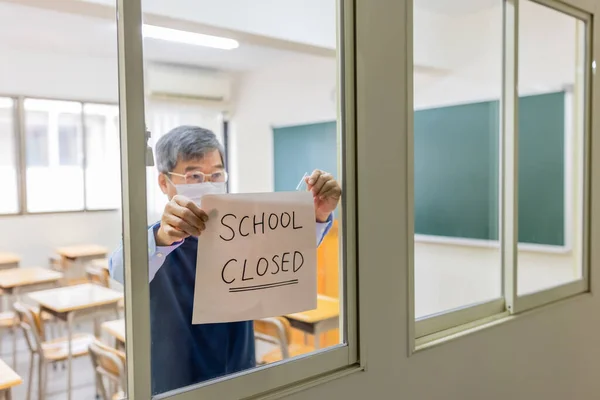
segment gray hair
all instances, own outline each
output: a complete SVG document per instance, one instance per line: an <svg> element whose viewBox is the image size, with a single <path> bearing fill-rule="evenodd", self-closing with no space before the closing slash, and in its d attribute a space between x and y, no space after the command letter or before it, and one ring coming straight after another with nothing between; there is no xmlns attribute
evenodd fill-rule
<svg viewBox="0 0 600 400"><path fill-rule="evenodd" d="M200 159L206 154L215 150L219 151L222 161L225 162L224 149L214 133L210 130L195 126L182 125L173 129L159 139L156 145L156 155L158 171L162 173L172 172L179 160L186 161Z"/></svg>

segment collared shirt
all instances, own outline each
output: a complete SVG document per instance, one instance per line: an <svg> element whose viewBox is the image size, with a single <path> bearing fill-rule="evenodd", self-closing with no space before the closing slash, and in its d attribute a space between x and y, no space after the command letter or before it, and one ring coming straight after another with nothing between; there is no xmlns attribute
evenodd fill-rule
<svg viewBox="0 0 600 400"><path fill-rule="evenodd" d="M241 371L255 366L254 334L252 321L210 324L191 325L192 318L198 239L193 236L170 246L156 246L155 233L161 224L157 223L148 229L149 259L152 379L152 393L157 394L198 383L206 380ZM110 275L116 280L123 283L123 253L121 247L112 256L109 262ZM332 226L332 216L324 223L317 223L316 233L317 245L321 242Z"/></svg>

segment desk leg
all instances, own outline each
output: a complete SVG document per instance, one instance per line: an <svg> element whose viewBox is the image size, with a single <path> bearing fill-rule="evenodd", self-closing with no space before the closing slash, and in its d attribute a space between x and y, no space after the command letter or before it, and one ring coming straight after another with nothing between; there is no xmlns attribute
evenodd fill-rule
<svg viewBox="0 0 600 400"><path fill-rule="evenodd" d="M15 314L15 319L11 328L12 332L12 336L13 344L12 342L13 350L12 354L13 362L13 367L16 371L17 365L17 335L18 331L17 326L17 318ZM15 288L8 296L10 308L15 308L11 305L20 300L18 293L18 288Z"/></svg>
<svg viewBox="0 0 600 400"><path fill-rule="evenodd" d="M314 346L316 350L320 349L320 337L322 332L321 331L321 323L316 323L314 327Z"/></svg>
<svg viewBox="0 0 600 400"><path fill-rule="evenodd" d="M72 400L72 394L71 390L72 386L72 355L73 323L73 312L69 312L67 315L67 327L68 333L67 331L68 345L68 366L67 364L68 369L67 374L68 372L68 389L67 387L68 395L68 400Z"/></svg>

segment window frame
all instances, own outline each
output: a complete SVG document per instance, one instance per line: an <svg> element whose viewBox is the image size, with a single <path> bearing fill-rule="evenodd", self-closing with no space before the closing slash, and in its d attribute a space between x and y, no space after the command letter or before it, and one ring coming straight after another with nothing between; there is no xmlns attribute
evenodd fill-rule
<svg viewBox="0 0 600 400"><path fill-rule="evenodd" d="M597 7L591 0L503 0L503 27L502 92L500 102L500 187L500 247L502 274L502 297L487 302L469 305L430 316L415 319L414 250L414 206L412 196L409 211L413 228L413 241L410 245L409 290L411 301L409 305L409 328L414 336L411 340L410 349L411 353L443 338L512 315L521 313L551 303L586 293L591 290L589 280L593 248L590 244L592 237L597 237L599 228L598 207L592 200L600 198L600 180L590 172L599 168L600 148L598 141L591 141L592 132L599 134L598 123L592 124L592 100L598 97L597 85L593 80L594 43L599 43L600 30L594 29L593 20ZM565 229L569 228L575 218L582 218L582 275L580 279L533 293L518 294L518 250L528 248L527 244L519 244L517 236L518 218L518 169L517 160L518 144L515 139L518 134L518 92L517 87L519 63L518 52L519 26L519 6L521 1L530 1L578 19L585 23L585 55L577 61L582 63L583 79L575 84L573 98L579 91L583 91L583 159L582 216L566 214ZM409 128L410 170L409 192L414 196L413 136L413 115L410 114ZM565 236L565 246L576 252L570 240L571 234ZM413 69L412 58L407 66L412 77ZM412 36L408 42L413 47ZM598 155L594 160L592 154ZM411 11L411 25L413 20Z"/></svg>
<svg viewBox="0 0 600 400"><path fill-rule="evenodd" d="M87 132L85 124L85 119L86 115L84 109L86 104L92 104L112 106L118 107L118 103L105 101L74 99L28 95L0 94L0 98L10 98L13 102L13 126L14 132L16 157L15 166L17 174L17 179L18 211L14 213L0 213L0 217L16 217L28 215L45 215L60 214L89 213L117 211L119 207L111 208L88 208L86 195L87 189L87 178L85 172L87 164ZM84 208L79 210L31 211L27 209L27 159L26 128L24 102L27 99L79 103L81 107L81 142L78 144L82 151L83 184Z"/></svg>
<svg viewBox="0 0 600 400"><path fill-rule="evenodd" d="M132 268L131 265L148 265L147 241L146 196L146 179L139 179L146 174L145 155L145 136L136 134L145 128L143 65L142 15L141 0L117 0L117 7L121 144L125 294L126 337L135 337L135 340L126 340L126 346L129 399L157 399L170 398L179 400L196 399L200 396L216 398L225 393L232 398L244 398L258 396L325 375L341 371L356 371L364 368L364 348L358 348L358 279L356 246L357 222L356 132L355 49L355 0L342 0L337 2L338 60L338 92L342 101L338 103L338 118L342 136L344 162L342 168L344 194L340 208L343 213L341 265L346 266L340 273L340 305L341 309L340 332L344 332L345 343L330 347L313 354L256 368L209 382L155 396L151 394L149 289L147 268Z"/></svg>
<svg viewBox="0 0 600 400"><path fill-rule="evenodd" d="M17 213L10 213L0 212L0 217L5 216L10 216L19 215L21 208L21 163L20 150L22 146L21 142L22 138L20 134L19 111L18 112L19 107L18 96L0 95L0 98L12 100L12 107L11 111L12 117L13 143L15 154L14 165L16 174L17 194Z"/></svg>

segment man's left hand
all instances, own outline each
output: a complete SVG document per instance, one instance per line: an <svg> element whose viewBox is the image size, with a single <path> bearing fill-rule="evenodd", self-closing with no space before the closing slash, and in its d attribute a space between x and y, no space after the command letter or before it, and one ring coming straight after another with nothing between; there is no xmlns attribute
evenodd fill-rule
<svg viewBox="0 0 600 400"><path fill-rule="evenodd" d="M331 174L320 170L315 170L306 180L308 190L312 192L314 199L315 213L317 222L326 222L330 214L336 209L341 197L341 187Z"/></svg>

